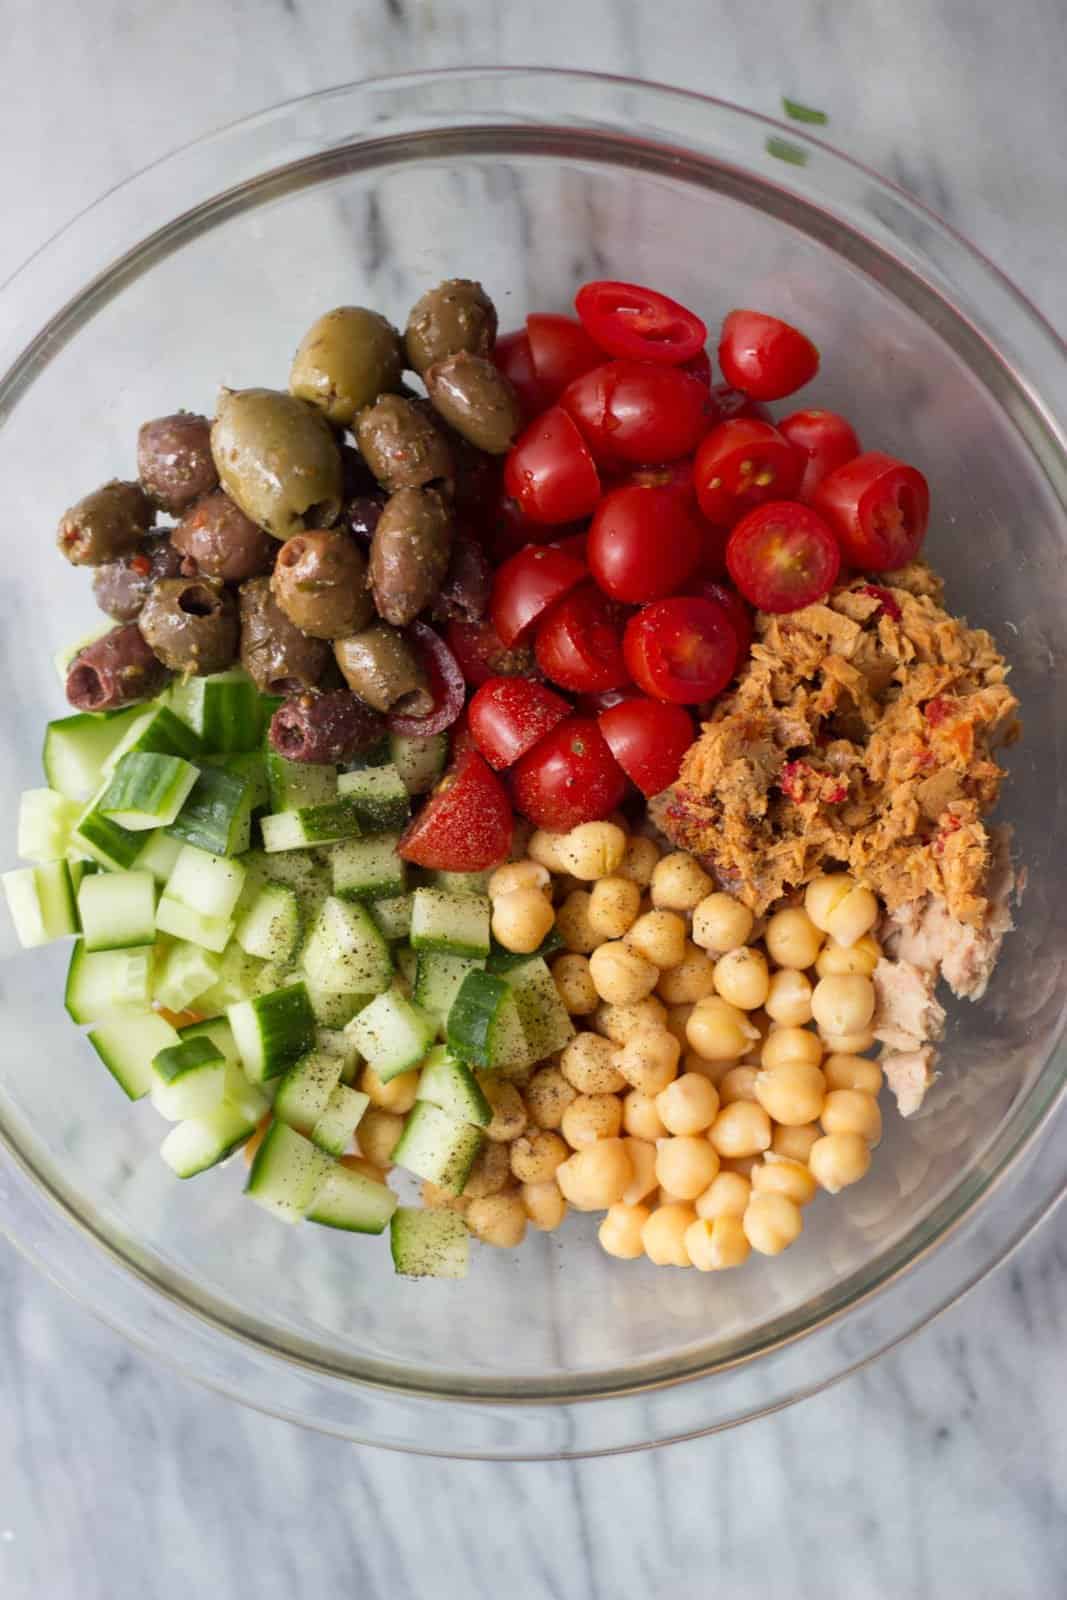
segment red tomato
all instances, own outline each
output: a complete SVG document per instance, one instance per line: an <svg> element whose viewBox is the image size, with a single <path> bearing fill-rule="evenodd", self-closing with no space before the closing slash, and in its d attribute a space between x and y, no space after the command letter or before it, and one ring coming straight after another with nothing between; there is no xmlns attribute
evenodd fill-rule
<svg viewBox="0 0 1067 1600"><path fill-rule="evenodd" d="M759 506L741 519L731 532L727 548L727 564L732 579L744 597L761 610L777 613L791 612L814 602L830 590L840 569L841 553L831 527L814 510L797 502L781 500Z"/></svg>
<svg viewBox="0 0 1067 1600"><path fill-rule="evenodd" d="M428 737L444 731L454 723L463 710L465 701L465 684L463 672L453 653L437 631L425 623L416 620L409 625L408 634L419 646L434 701L433 708L426 716L418 717L395 712L388 717L389 732L405 737Z"/></svg>
<svg viewBox="0 0 1067 1600"><path fill-rule="evenodd" d="M505 647L511 648L546 610L588 576L586 565L568 553L548 545L529 545L505 562L495 574L490 602L491 620Z"/></svg>
<svg viewBox="0 0 1067 1600"><path fill-rule="evenodd" d="M695 569L702 555L702 531L681 494L669 488L646 488L634 486L617 489L605 495L596 510L588 535L588 563L594 579L610 597L632 605L665 596L678 590Z"/></svg>
<svg viewBox="0 0 1067 1600"><path fill-rule="evenodd" d="M716 416L707 389L694 377L675 368L628 360L618 360L594 369L570 384L559 402L577 424L597 462L608 465L619 462L666 462L691 453Z"/></svg>
<svg viewBox="0 0 1067 1600"><path fill-rule="evenodd" d="M754 630L751 610L748 604L731 584L713 580L704 579L692 586L693 592L722 606L728 615L738 640L737 661L735 671L744 663L751 645Z"/></svg>
<svg viewBox="0 0 1067 1600"><path fill-rule="evenodd" d="M626 778L593 719L574 717L566 719L521 758L513 770L512 785L516 808L538 827L563 833L585 822L603 818L618 806L626 791Z"/></svg>
<svg viewBox="0 0 1067 1600"><path fill-rule="evenodd" d="M575 693L597 692L624 686L629 678L622 652L622 631L626 613L623 608L603 594L592 582L577 588L548 613L539 624L535 640L535 656L541 671L556 684Z"/></svg>
<svg viewBox="0 0 1067 1600"><path fill-rule="evenodd" d="M794 496L799 486L806 460L803 452L786 440L771 424L748 418L736 418L716 426L699 446L694 465L694 482L701 511L714 525L729 526L748 510L767 501Z"/></svg>
<svg viewBox="0 0 1067 1600"><path fill-rule="evenodd" d="M550 540L552 548L557 549L586 565L587 561L588 534L583 531Z"/></svg>
<svg viewBox="0 0 1067 1600"><path fill-rule="evenodd" d="M757 400L770 401L789 395L812 379L819 368L819 353L814 344L801 332L784 321L755 311L739 309L730 312L723 323L718 350L720 367L727 382Z"/></svg>
<svg viewBox="0 0 1067 1600"><path fill-rule="evenodd" d="M572 707L566 700L541 684L527 679L499 676L489 680L478 689L469 706L469 726L476 745L491 766L498 769L510 766L540 739L571 714Z"/></svg>
<svg viewBox="0 0 1067 1600"><path fill-rule="evenodd" d="M506 491L519 505L523 515L533 522L554 525L581 519L592 511L600 496L600 482L592 456L574 420L560 406L554 406L537 418L520 436L509 452L505 462L504 483Z"/></svg>
<svg viewBox="0 0 1067 1600"><path fill-rule="evenodd" d="M539 313L527 316L527 336L534 374L544 396L543 405L554 404L570 382L603 362L603 353L579 322L569 316Z"/></svg>
<svg viewBox="0 0 1067 1600"><path fill-rule="evenodd" d="M508 650L489 620L477 624L453 619L446 626L446 640L468 684L477 687L497 675L526 676L535 668L532 650L525 644Z"/></svg>
<svg viewBox="0 0 1067 1600"><path fill-rule="evenodd" d="M701 349L692 357L681 364L683 370L689 373L708 388L711 388L712 369L710 357L705 349Z"/></svg>
<svg viewBox="0 0 1067 1600"><path fill-rule="evenodd" d="M620 688L579 695L575 701L575 709L579 715L598 717L602 712L627 700L640 698L640 692L631 683Z"/></svg>
<svg viewBox="0 0 1067 1600"><path fill-rule="evenodd" d="M493 360L500 371L510 380L518 395L524 416L528 419L536 416L549 402L535 371L530 343L526 330L518 330L497 338L493 351Z"/></svg>
<svg viewBox="0 0 1067 1600"><path fill-rule="evenodd" d="M428 797L425 805L403 833L396 848L402 858L424 868L460 872L484 871L502 861L510 849L512 834L512 811L506 790L476 751L466 750Z"/></svg>
<svg viewBox="0 0 1067 1600"><path fill-rule="evenodd" d="M598 725L613 755L626 774L647 797L658 794L676 779L683 756L695 738L692 719L682 706L644 698L633 698L603 712L598 719Z"/></svg>
<svg viewBox="0 0 1067 1600"><path fill-rule="evenodd" d="M722 383L710 386L712 397L718 408L720 421L741 417L772 423L774 419L768 407L728 384Z"/></svg>
<svg viewBox="0 0 1067 1600"><path fill-rule="evenodd" d="M696 498L693 483L693 457L685 457L675 461L656 465L644 465L631 468L604 487L614 489L635 486L646 488L668 489L685 497L695 506Z"/></svg>
<svg viewBox="0 0 1067 1600"><path fill-rule="evenodd" d="M817 487L812 503L830 524L848 564L861 570L884 571L899 569L915 558L926 534L929 515L929 488L925 476L917 469L881 452L873 451L862 454L829 474Z"/></svg>
<svg viewBox="0 0 1067 1600"><path fill-rule="evenodd" d="M586 330L603 350L615 356L670 365L678 365L694 357L706 342L707 329L699 318L679 303L647 287L616 281L603 280L587 283L577 293L575 307Z"/></svg>
<svg viewBox="0 0 1067 1600"><path fill-rule="evenodd" d="M797 498L809 502L817 485L829 473L860 454L860 443L852 426L843 416L826 410L810 409L795 412L778 423L779 430L787 439L805 452L807 461Z"/></svg>
<svg viewBox="0 0 1067 1600"><path fill-rule="evenodd" d="M737 654L737 637L724 607L707 598L676 597L657 601L642 608L628 623L624 640L624 657L632 678L648 694L657 699L683 704L695 704L717 696L733 676Z"/></svg>

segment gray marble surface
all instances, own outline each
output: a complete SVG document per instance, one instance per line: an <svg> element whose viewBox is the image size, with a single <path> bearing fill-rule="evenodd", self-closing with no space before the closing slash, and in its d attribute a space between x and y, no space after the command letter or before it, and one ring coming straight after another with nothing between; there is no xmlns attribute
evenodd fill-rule
<svg viewBox="0 0 1067 1600"><path fill-rule="evenodd" d="M449 1465L364 1451L249 1412L193 1387L141 1357L55 1290L5 1245L0 1251L0 1593L4 1600L174 1600L187 1594L277 1600L321 1592L375 1596L490 1596L503 1588L528 1600L703 1596L723 1587L740 1596L1011 1600L1067 1595L1067 1252L1061 1219L1042 1229L1003 1270L905 1347L821 1397L727 1436L610 1462L529 1466ZM1013 9L965 0L902 0L876 8L825 0L541 0L534 6L474 0L95 0L2 0L0 7L0 280L82 205L147 161L218 123L342 79L423 66L508 62L585 66L672 81L775 113L782 91L831 110L833 139L929 201L984 248L1062 328L1067 322L1063 250L1062 85L1067 64L1067 18L1060 0L1023 0Z"/></svg>

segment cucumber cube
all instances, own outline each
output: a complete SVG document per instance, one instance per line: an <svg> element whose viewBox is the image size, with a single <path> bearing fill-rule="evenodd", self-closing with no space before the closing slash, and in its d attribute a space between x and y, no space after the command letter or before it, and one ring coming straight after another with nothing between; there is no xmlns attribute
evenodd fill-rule
<svg viewBox="0 0 1067 1600"><path fill-rule="evenodd" d="M153 943L156 933L155 906L155 880L150 872L136 870L93 875L83 878L77 895L78 911L86 950L93 951L128 948Z"/></svg>
<svg viewBox="0 0 1067 1600"><path fill-rule="evenodd" d="M432 1211L400 1206L393 1213L390 1226L391 1250L395 1270L398 1274L411 1277L432 1277L446 1279L461 1279L466 1276L469 1265L469 1234L462 1216L443 1210Z"/></svg>
<svg viewBox="0 0 1067 1600"><path fill-rule="evenodd" d="M490 946L490 903L487 897L471 894L458 894L437 888L421 888L415 889L412 907L411 944L414 949L439 951L448 954L480 958L487 957Z"/></svg>
<svg viewBox="0 0 1067 1600"><path fill-rule="evenodd" d="M359 1052L372 1067L381 1081L386 1082L417 1065L424 1058L436 1035L435 1021L398 992L391 990L377 996L344 1030Z"/></svg>

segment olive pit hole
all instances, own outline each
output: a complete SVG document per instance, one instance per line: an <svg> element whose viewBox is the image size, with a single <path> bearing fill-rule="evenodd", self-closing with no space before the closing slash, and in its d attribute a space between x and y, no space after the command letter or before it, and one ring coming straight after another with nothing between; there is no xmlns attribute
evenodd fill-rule
<svg viewBox="0 0 1067 1600"><path fill-rule="evenodd" d="M219 605L218 598L203 586L198 585L184 589L177 598L177 605L182 612L195 617L209 617L217 611Z"/></svg>

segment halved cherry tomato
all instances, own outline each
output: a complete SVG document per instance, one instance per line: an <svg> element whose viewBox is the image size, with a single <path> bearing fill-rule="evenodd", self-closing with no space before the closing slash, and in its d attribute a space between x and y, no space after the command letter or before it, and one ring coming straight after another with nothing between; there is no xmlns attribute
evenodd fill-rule
<svg viewBox="0 0 1067 1600"><path fill-rule="evenodd" d="M852 426L842 415L826 410L810 409L795 412L778 423L779 431L792 443L804 451L808 459L798 493L798 499L809 503L816 487L823 478L840 466L853 459L860 453L860 443Z"/></svg>
<svg viewBox="0 0 1067 1600"><path fill-rule="evenodd" d="M650 288L618 281L602 280L585 284L577 293L575 306L583 325L602 350L616 356L671 365L678 365L694 357L707 340L707 328L698 317L678 302Z"/></svg>
<svg viewBox="0 0 1067 1600"><path fill-rule="evenodd" d="M751 608L731 583L705 579L690 586L693 593L721 605L728 615L738 640L738 650L735 671L742 665L747 657L752 641L754 630Z"/></svg>
<svg viewBox="0 0 1067 1600"><path fill-rule="evenodd" d="M622 650L622 634L626 611L590 582L578 587L544 616L537 629L535 651L537 662L543 673L556 684L575 693L596 692L624 686L629 678Z"/></svg>
<svg viewBox="0 0 1067 1600"><path fill-rule="evenodd" d="M522 757L512 772L512 787L516 808L538 827L563 833L585 822L603 818L618 806L626 793L626 776L614 758L594 719L570 716Z"/></svg>
<svg viewBox="0 0 1067 1600"><path fill-rule="evenodd" d="M712 424L716 414L707 388L697 379L677 368L630 360L617 360L596 368L569 384L559 403L575 421L597 462L608 466L620 462L667 462L690 453Z"/></svg>
<svg viewBox="0 0 1067 1600"><path fill-rule="evenodd" d="M815 345L795 327L777 318L753 310L737 309L729 313L723 323L718 350L719 364L727 382L757 400L769 401L786 397L815 377L819 364L819 353Z"/></svg>
<svg viewBox="0 0 1067 1600"><path fill-rule="evenodd" d="M773 423L774 419L770 409L759 401L753 399L742 391L726 383L711 385L711 393L719 411L719 420L724 421L740 417Z"/></svg>
<svg viewBox="0 0 1067 1600"><path fill-rule="evenodd" d="M711 361L706 349L701 349L692 357L681 364L682 369L703 383L706 387L711 388L712 368Z"/></svg>
<svg viewBox="0 0 1067 1600"><path fill-rule="evenodd" d="M592 511L600 495L600 481L591 453L572 417L561 406L553 406L536 419L519 437L506 458L504 480L506 492L518 503L523 515L533 522L555 525L578 520Z"/></svg>
<svg viewBox="0 0 1067 1600"><path fill-rule="evenodd" d="M416 620L409 625L408 633L418 645L425 666L434 703L432 711L421 717L392 713L388 719L389 732L405 737L428 737L444 731L454 723L464 708L466 688L462 669L443 638L429 625Z"/></svg>
<svg viewBox="0 0 1067 1600"><path fill-rule="evenodd" d="M767 503L746 514L732 529L727 547L727 563L730 575L744 597L761 610L776 613L791 612L813 603L828 592L838 575L841 558L840 549L829 524L812 509L794 500Z"/></svg>
<svg viewBox="0 0 1067 1600"><path fill-rule="evenodd" d="M598 718L598 725L612 753L626 774L646 796L657 795L676 779L683 756L695 738L691 715L680 705L644 698L631 698L605 711Z"/></svg>
<svg viewBox="0 0 1067 1600"><path fill-rule="evenodd" d="M729 526L750 509L769 500L787 498L796 494L807 459L800 449L785 439L771 424L747 418L737 418L716 426L702 442L694 463L694 481L701 511L714 525Z"/></svg>
<svg viewBox="0 0 1067 1600"><path fill-rule="evenodd" d="M694 571L702 555L702 530L682 494L669 488L631 486L612 490L600 500L588 534L588 556L590 571L601 588L614 599L635 605L676 592Z"/></svg>
<svg viewBox="0 0 1067 1600"><path fill-rule="evenodd" d="M460 872L484 871L502 861L510 849L512 833L512 810L506 790L476 750L466 750L432 792L397 844L397 852L402 858L424 868Z"/></svg>
<svg viewBox="0 0 1067 1600"><path fill-rule="evenodd" d="M490 603L491 620L505 647L510 648L528 631L541 615L589 575L585 565L568 553L548 545L529 545L505 562L495 573Z"/></svg>
<svg viewBox="0 0 1067 1600"><path fill-rule="evenodd" d="M858 569L872 571L896 570L915 558L927 531L930 495L927 480L919 470L884 453L873 450L860 455L823 478L813 497L813 507L829 521L847 563Z"/></svg>
<svg viewBox="0 0 1067 1600"><path fill-rule="evenodd" d="M693 457L684 457L674 461L653 465L647 464L630 468L604 486L606 491L631 486L647 488L668 489L685 497L695 508L696 498L693 482Z"/></svg>
<svg viewBox="0 0 1067 1600"><path fill-rule="evenodd" d="M642 693L630 683L619 688L578 695L575 701L575 710L579 715L598 717L602 712L631 699L640 698Z"/></svg>
<svg viewBox="0 0 1067 1600"><path fill-rule="evenodd" d="M527 676L535 669L532 649L524 643L510 649L504 644L490 621L475 623L452 620L446 626L446 640L459 665L467 684L476 687L497 675Z"/></svg>
<svg viewBox="0 0 1067 1600"><path fill-rule="evenodd" d="M565 315L535 313L527 317L527 336L534 374L544 396L544 405L554 404L571 381L603 362L603 352L577 320Z"/></svg>
<svg viewBox="0 0 1067 1600"><path fill-rule="evenodd" d="M725 608L708 598L675 597L650 603L629 620L624 639L624 657L633 680L653 698L681 704L694 704L716 697L733 676L737 654L737 636Z"/></svg>
<svg viewBox="0 0 1067 1600"><path fill-rule="evenodd" d="M570 703L543 685L528 679L500 677L490 680L478 689L469 706L469 726L477 747L492 767L500 769L510 766L573 711Z"/></svg>
<svg viewBox="0 0 1067 1600"><path fill-rule="evenodd" d="M549 399L540 382L534 367L532 352L527 331L523 329L499 336L496 340L492 354L495 365L511 382L517 393L524 416L528 419L533 418L549 404Z"/></svg>

